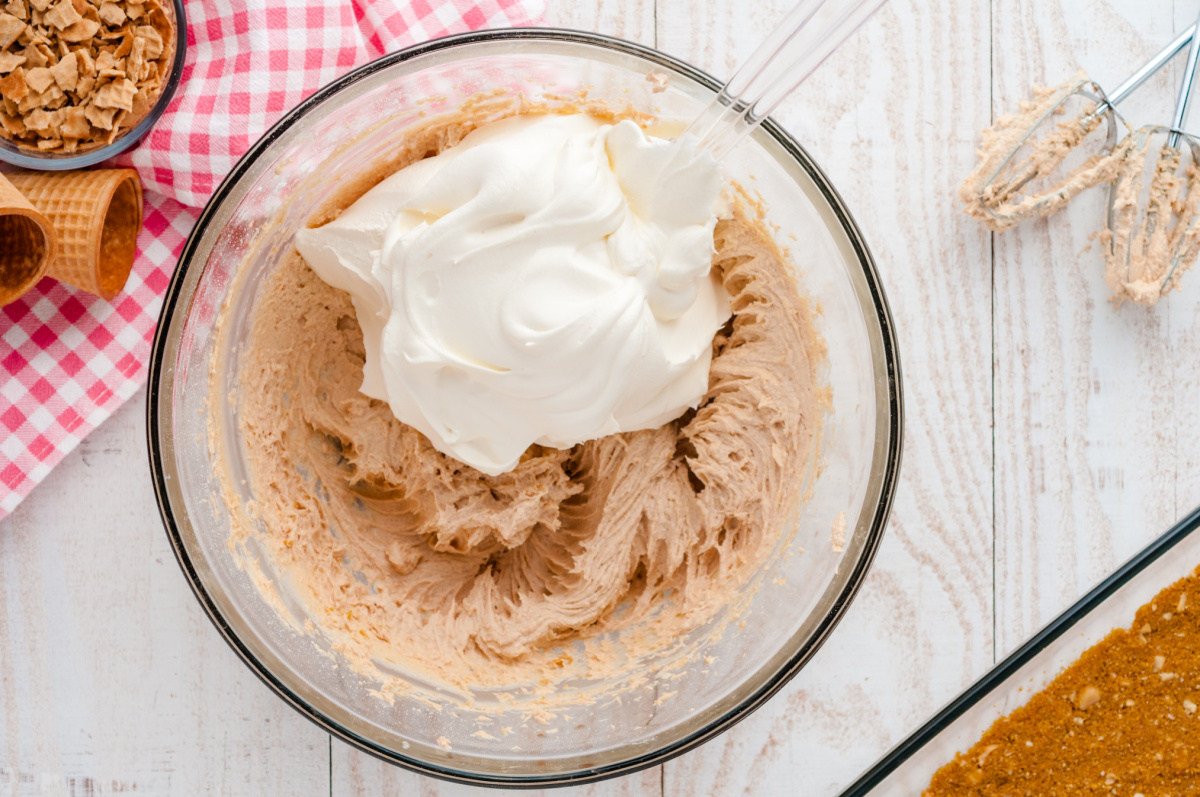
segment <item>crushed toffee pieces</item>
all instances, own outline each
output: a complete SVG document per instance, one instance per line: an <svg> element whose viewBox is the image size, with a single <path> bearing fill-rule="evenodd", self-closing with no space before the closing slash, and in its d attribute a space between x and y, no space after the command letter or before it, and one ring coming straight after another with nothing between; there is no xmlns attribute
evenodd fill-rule
<svg viewBox="0 0 1200 797"><path fill-rule="evenodd" d="M937 772L922 797L994 797L1112 795L1123 797L1182 797L1200 792L1200 568L1171 586L1138 611L1131 629L1115 629L1023 706L995 723L969 751L959 754Z"/></svg>
<svg viewBox="0 0 1200 797"><path fill-rule="evenodd" d="M26 148L71 153L106 145L137 124L155 104L170 73L174 54L175 30L172 10L155 0L0 0L0 136Z"/></svg>

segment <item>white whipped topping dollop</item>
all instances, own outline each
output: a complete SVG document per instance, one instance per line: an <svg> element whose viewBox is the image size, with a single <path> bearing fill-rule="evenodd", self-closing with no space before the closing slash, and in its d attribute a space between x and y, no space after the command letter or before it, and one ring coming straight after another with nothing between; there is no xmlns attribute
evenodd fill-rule
<svg viewBox="0 0 1200 797"><path fill-rule="evenodd" d="M374 187L329 224L296 233L296 248L325 282L350 293L364 337L366 358L361 393L387 402L397 418L424 433L437 449L490 475L511 470L531 443L561 448L621 431L655 428L697 405L707 388L713 335L730 316L729 299L709 267L722 180L717 162L647 135L630 120L611 125L585 114L517 116L484 125L438 155L411 164Z"/></svg>

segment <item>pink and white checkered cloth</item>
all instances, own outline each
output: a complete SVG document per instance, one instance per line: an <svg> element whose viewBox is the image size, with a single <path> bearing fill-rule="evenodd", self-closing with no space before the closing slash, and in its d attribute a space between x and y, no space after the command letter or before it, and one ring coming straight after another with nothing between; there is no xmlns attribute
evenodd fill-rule
<svg viewBox="0 0 1200 797"><path fill-rule="evenodd" d="M182 83L162 119L134 150L117 158L117 165L137 167L145 188L146 213L136 261L125 290L111 304L46 278L21 299L0 309L0 519L8 515L70 450L144 385L152 340L163 297L185 240L206 200L235 162L266 129L303 98L354 67L392 51L444 35L483 28L531 24L541 16L544 0L187 0L188 48Z"/></svg>

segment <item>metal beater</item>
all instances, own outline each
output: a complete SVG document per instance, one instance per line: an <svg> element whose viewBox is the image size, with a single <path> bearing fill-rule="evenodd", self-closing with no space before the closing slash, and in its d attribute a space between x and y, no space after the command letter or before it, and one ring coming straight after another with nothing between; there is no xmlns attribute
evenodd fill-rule
<svg viewBox="0 0 1200 797"><path fill-rule="evenodd" d="M1200 42L1192 40L1171 127L1153 126L1140 128L1130 136L1131 145L1124 150L1116 178L1111 186L1105 224L1106 281L1113 292L1113 300L1117 305L1127 300L1149 306L1178 286L1183 273L1192 266L1200 249L1200 152L1200 141L1182 131L1186 111L1200 55ZM1153 138L1166 136L1166 143L1159 149L1152 146Z"/></svg>
<svg viewBox="0 0 1200 797"><path fill-rule="evenodd" d="M1118 144L1118 123L1128 131L1129 127L1114 108L1193 40L1197 25L1192 25L1125 81L1109 96L1094 82L1079 74L1075 79L1056 90L1043 92L1036 100L1032 121L1019 128L1016 116L1001 117L991 129L985 132L982 159L960 188L960 197L966 204L966 211L994 230L1001 232L1032 216L1047 216L1059 210L1082 191L1113 179L1116 165L1109 158ZM1099 151L1044 190L1022 193L1031 182L1053 176L1063 163L1105 122L1106 137ZM1049 123L1064 112L1064 106L1075 97L1082 97L1091 107L1071 119ZM994 147L995 152L988 151L988 144L998 140L1009 144ZM1022 158L1017 157L1030 142L1036 142Z"/></svg>

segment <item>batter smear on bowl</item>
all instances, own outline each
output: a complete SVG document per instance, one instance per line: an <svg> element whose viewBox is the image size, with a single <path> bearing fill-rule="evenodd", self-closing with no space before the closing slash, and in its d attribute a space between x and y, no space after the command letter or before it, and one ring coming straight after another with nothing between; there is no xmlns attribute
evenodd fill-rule
<svg viewBox="0 0 1200 797"><path fill-rule="evenodd" d="M260 287L238 370L239 432L255 498L247 510L272 558L333 644L353 662L381 662L455 687L488 688L595 675L668 645L729 607L795 522L804 489L816 468L818 441L830 397L820 374L826 353L790 265L749 202L741 201L714 226L712 268L729 298L731 318L713 337L708 386L696 409L654 428L612 434L562 449L532 444L509 471L490 476L436 449L426 436L398 420L386 402L360 393L368 351L351 296L319 279L295 249ZM389 166L391 171L456 144L475 125L458 120L428 127Z"/></svg>

